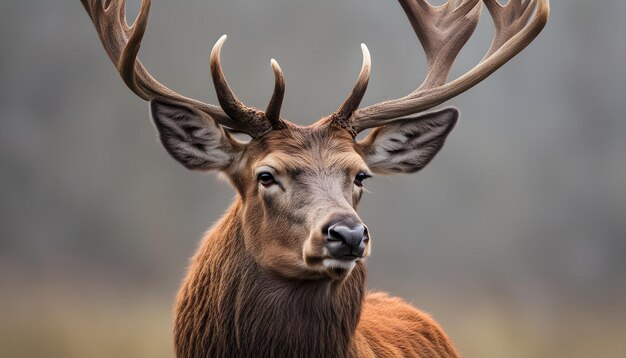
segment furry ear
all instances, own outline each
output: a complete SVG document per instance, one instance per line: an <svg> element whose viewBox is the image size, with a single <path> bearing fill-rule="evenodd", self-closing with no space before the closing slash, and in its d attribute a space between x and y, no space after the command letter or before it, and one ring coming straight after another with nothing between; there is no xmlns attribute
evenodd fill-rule
<svg viewBox="0 0 626 358"><path fill-rule="evenodd" d="M406 118L375 129L362 141L358 143L365 154L365 161L373 172L386 174L391 173L413 173L421 169L431 161L443 145L447 136L456 124L459 114L457 109L450 107L438 111L424 114L411 118Z"/></svg>
<svg viewBox="0 0 626 358"><path fill-rule="evenodd" d="M241 145L235 142L225 130L208 115L187 105L155 98L150 101L150 110L152 119L159 134L160 141L172 157L189 169L194 170L225 169L232 161L234 156L239 150Z"/></svg>

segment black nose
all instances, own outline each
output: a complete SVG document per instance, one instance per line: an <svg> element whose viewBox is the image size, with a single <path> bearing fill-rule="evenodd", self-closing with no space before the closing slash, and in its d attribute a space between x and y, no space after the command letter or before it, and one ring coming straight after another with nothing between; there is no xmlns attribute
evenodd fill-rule
<svg viewBox="0 0 626 358"><path fill-rule="evenodd" d="M338 259L354 259L363 257L368 239L369 239L367 229L362 223L355 224L351 224L345 221L341 221L335 223L328 227L326 235L326 246L331 256Z"/></svg>

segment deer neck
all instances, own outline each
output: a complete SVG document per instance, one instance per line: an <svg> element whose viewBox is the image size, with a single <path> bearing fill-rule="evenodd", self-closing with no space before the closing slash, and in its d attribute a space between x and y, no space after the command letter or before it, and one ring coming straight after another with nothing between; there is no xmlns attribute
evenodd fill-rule
<svg viewBox="0 0 626 358"><path fill-rule="evenodd" d="M260 356L339 357L347 355L359 319L364 296L366 273L365 266L361 262L343 282L327 280L315 280L307 281L286 279L259 266L245 250L242 221L242 203L238 198L227 213L205 237L196 255L178 296L176 311L175 340L178 356Z"/></svg>

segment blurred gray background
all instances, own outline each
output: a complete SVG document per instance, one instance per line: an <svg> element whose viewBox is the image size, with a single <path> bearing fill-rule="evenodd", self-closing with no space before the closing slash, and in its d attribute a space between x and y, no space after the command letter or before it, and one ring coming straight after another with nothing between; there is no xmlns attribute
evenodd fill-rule
<svg viewBox="0 0 626 358"><path fill-rule="evenodd" d="M460 108L463 116L440 155L423 171L411 176L373 178L360 209L374 236L369 286L404 298L436 317L466 357L626 357L626 30L623 20L625 1L552 0L552 16L545 31L526 50L480 85L448 103ZM0 357L168 357L173 353L170 335L173 299L188 262L203 232L225 212L235 193L214 175L188 172L162 150L148 117L147 104L133 95L118 77L79 1L7 1L0 4L0 185ZM274 85L268 59L276 57L286 74L287 90L283 113L290 120L305 125L335 110L350 90L361 66L360 42L367 42L373 58L373 73L364 105L404 95L419 85L426 71L424 55L400 6L393 0L261 0L155 0L140 58L161 82L186 95L217 104L207 68L210 46L224 33L230 35L222 56L229 83L246 103L264 109ZM480 59L489 46L493 27L486 10L478 29L455 66L454 75L462 74ZM136 14L139 1L129 1L129 15Z"/></svg>

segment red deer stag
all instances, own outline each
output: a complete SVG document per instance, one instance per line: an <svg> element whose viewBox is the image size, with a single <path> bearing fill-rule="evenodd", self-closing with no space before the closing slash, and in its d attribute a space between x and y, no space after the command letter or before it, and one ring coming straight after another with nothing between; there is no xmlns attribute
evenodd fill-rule
<svg viewBox="0 0 626 358"><path fill-rule="evenodd" d="M423 0L399 0L427 55L428 73L424 82L409 95L358 109L370 76L370 56L366 46L362 45L363 65L355 87L337 111L305 128L291 123L279 116L285 88L282 71L275 61L271 62L275 77L274 93L265 112L242 104L230 89L220 66L220 53L226 37L219 38L210 55L210 68L220 107L189 99L160 84L136 58L147 22L151 0L143 0L135 23L127 25L124 0L81 0L89 15L106 50L127 86L138 96L150 102L151 114L162 144L172 157L191 170L215 169L225 173L238 195L230 209L203 239L180 290L175 307L175 350L178 357L457 357L457 351L439 326L427 315L408 304L383 293L365 294L366 268L364 262L370 251L372 237L355 210L363 193L363 182L374 173L413 173L424 167L438 152L458 119L458 110L451 108L415 115L436 106L478 84L522 50L539 34L548 20L549 0L511 0L504 6L496 0L457 0L435 7ZM495 35L490 49L477 66L451 82L447 80L452 64L478 24L483 1L495 23ZM246 133L252 140L244 144L233 137L232 132ZM373 129L365 139L357 141L355 135L367 129Z"/></svg>

